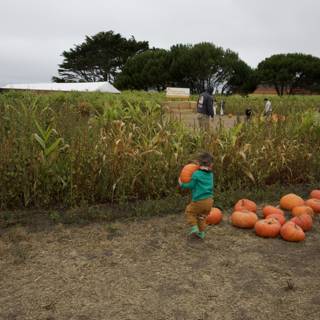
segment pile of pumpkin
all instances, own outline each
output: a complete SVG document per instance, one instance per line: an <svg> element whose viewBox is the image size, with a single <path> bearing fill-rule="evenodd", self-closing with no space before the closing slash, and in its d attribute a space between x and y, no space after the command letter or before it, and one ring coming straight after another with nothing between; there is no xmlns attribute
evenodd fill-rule
<svg viewBox="0 0 320 320"><path fill-rule="evenodd" d="M248 199L242 199L237 202L234 207L234 211L231 216L230 220L232 225L241 228L252 229L254 228L257 235L266 238L272 238L276 237L280 234L284 240L297 242L305 240L305 232L311 230L313 223L313 218L316 214L320 214L320 190L313 190L310 194L310 198L306 201L296 194L287 194L280 199L280 207L268 205L262 209L264 219L258 220L257 207L256 203ZM183 182L189 182L194 172L199 169L199 165L194 163L185 165L180 174L180 180ZM219 208L213 208L206 220L207 224L219 224L224 216ZM284 210L293 216L288 222Z"/></svg>
<svg viewBox="0 0 320 320"><path fill-rule="evenodd" d="M297 195L293 194L287 194L280 199L280 207L268 205L262 208L264 219L258 219L256 203L248 199L242 199L237 202L234 207L234 212L231 214L230 221L232 225L241 228L250 229L254 228L257 235L266 238L275 238L280 234L284 240L297 242L305 240L305 232L311 230L313 223L313 219L315 215L320 213L320 190L313 190L310 194L310 199L305 201ZM221 210L217 208L213 208L207 219L207 224L218 224L222 219L222 214ZM287 221L285 211L286 211L293 217Z"/></svg>

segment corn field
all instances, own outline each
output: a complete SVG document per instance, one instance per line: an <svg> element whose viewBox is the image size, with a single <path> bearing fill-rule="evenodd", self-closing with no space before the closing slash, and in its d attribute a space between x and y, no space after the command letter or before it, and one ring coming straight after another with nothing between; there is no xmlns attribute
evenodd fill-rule
<svg viewBox="0 0 320 320"><path fill-rule="evenodd" d="M320 101L320 97L299 97L281 98L281 103L274 103L277 112L286 115L285 121L269 122L257 117L248 123L239 123L229 130L222 127L211 133L190 130L180 122L166 116L161 105L165 95L136 92L125 92L120 95L64 93L41 95L9 92L0 94L0 208L47 208L59 205L69 207L81 204L114 203L151 199L159 199L176 193L177 179L180 169L200 151L206 150L213 153L217 192L243 188L255 190L274 184L290 184L313 183L320 179L320 114L317 110ZM234 112L241 111L245 104L243 98L253 104L263 103L263 98L228 97L227 104Z"/></svg>

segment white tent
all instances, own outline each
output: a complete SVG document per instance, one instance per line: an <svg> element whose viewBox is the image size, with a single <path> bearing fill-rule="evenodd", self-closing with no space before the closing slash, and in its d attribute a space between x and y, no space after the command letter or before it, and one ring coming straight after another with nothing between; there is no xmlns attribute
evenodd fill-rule
<svg viewBox="0 0 320 320"><path fill-rule="evenodd" d="M63 91L67 92L67 91L90 92L96 92L117 93L121 92L108 82L84 82L82 83L47 83L25 84L9 84L4 86L0 88L2 90L22 90L43 91Z"/></svg>

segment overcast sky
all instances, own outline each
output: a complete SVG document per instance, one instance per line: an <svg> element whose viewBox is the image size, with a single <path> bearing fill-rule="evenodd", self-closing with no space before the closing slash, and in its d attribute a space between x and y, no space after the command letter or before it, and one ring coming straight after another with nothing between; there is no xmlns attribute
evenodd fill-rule
<svg viewBox="0 0 320 320"><path fill-rule="evenodd" d="M320 0L197 0L89 0L0 0L0 84L46 82L50 81L52 76L57 74L58 64L62 62L61 53L82 42L86 35L93 35L99 32L112 30L128 38L132 35L138 40L148 40L150 46L168 49L176 43L193 44L206 41L238 52L241 58L253 67L266 57L276 53L301 52L310 54L320 57L319 33L320 29Z"/></svg>

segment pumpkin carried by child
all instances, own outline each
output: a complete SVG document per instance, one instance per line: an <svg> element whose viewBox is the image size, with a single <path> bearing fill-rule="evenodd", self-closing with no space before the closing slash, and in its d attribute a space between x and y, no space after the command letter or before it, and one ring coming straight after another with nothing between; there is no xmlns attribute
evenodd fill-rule
<svg viewBox="0 0 320 320"><path fill-rule="evenodd" d="M180 179L182 183L186 183L190 182L191 178L193 173L200 168L200 166L196 164L192 163L190 164L185 165L181 171L180 175Z"/></svg>

